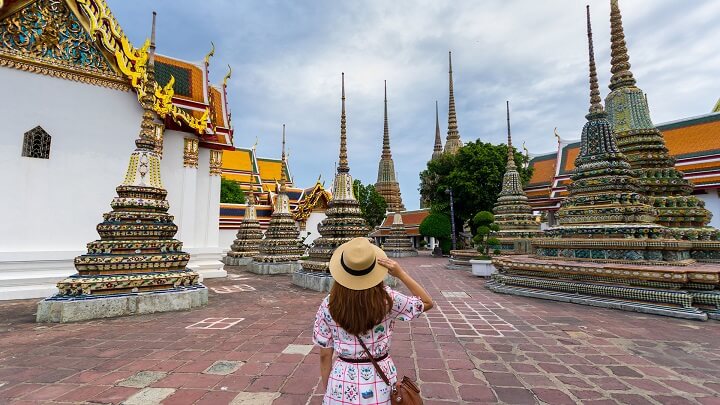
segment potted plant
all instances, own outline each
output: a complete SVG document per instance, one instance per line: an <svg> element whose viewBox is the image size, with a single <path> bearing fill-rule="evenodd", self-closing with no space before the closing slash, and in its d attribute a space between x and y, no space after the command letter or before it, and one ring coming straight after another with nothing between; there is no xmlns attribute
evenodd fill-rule
<svg viewBox="0 0 720 405"><path fill-rule="evenodd" d="M491 212L485 211L481 211L473 218L472 223L475 229L475 234L473 240L477 246L477 249L480 255L477 259L470 260L473 275L486 277L492 275L496 270L490 258L490 251L491 247L496 253L499 242L496 238L492 237L492 233L499 230L499 226L494 223L494 216Z"/></svg>

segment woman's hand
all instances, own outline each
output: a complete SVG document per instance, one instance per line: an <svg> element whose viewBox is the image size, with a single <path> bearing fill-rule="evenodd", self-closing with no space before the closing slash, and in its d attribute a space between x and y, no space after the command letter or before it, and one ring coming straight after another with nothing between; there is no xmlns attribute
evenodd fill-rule
<svg viewBox="0 0 720 405"><path fill-rule="evenodd" d="M399 277L405 274L404 269L395 261L391 259L387 258L378 258L378 264L387 268L389 274L394 277Z"/></svg>

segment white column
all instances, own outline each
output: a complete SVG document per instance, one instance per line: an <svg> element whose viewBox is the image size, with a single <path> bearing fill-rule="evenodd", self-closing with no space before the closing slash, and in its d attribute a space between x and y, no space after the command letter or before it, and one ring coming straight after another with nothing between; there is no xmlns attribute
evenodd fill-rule
<svg viewBox="0 0 720 405"><path fill-rule="evenodd" d="M190 248L195 247L195 215L196 205L195 201L197 178L198 150L198 140L193 138L185 138L183 145L183 156L181 205L178 211L180 215L175 219L179 229L177 238L183 242L184 248Z"/></svg>

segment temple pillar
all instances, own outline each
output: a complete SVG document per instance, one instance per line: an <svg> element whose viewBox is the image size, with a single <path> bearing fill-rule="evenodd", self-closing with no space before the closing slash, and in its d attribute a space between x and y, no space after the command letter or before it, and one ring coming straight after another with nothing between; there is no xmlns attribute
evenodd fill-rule
<svg viewBox="0 0 720 405"><path fill-rule="evenodd" d="M227 273L224 269L224 264L222 260L223 251L219 246L219 216L220 194L220 179L221 151L199 148L196 157L196 170L195 189L193 194L186 196L193 199L194 203L192 215L188 220L194 222L194 231L191 237L191 247L187 249L191 256L191 260L188 267L199 273L203 279L208 278L226 277Z"/></svg>
<svg viewBox="0 0 720 405"><path fill-rule="evenodd" d="M178 235L178 239L182 241L188 250L195 247L195 225L194 214L196 210L195 198L197 189L198 146L198 140L193 138L184 138L183 143L183 160L182 179L179 214L177 216L176 221L179 228Z"/></svg>

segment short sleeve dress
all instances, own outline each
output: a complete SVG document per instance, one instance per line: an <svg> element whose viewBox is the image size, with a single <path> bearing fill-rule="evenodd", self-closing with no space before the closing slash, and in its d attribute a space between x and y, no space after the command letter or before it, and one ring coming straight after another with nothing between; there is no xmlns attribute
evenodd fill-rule
<svg viewBox="0 0 720 405"><path fill-rule="evenodd" d="M322 405L351 404L390 404L390 389L376 373L374 366L370 363L349 363L336 358L332 368ZM371 330L360 336L374 357L380 357L388 353L395 320L407 321L417 318L423 313L424 307L420 298L403 294L386 287L388 293L392 299L393 305L386 318ZM323 348L333 348L338 355L351 359L366 359L367 356L355 337L337 325L332 318L328 307L329 295L322 302L316 315L313 334L313 342ZM393 385L397 379L397 370L390 356L378 363Z"/></svg>

